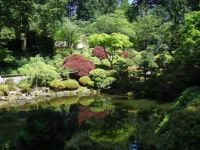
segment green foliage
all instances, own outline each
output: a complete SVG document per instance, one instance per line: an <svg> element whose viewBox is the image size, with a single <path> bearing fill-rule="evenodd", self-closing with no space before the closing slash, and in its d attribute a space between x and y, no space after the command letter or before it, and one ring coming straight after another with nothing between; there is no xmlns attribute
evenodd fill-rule
<svg viewBox="0 0 200 150"><path fill-rule="evenodd" d="M34 81L36 85L46 85L53 80L56 79L60 78L60 76L55 67L51 65L45 63L45 59L39 56L35 56L37 57L31 57L29 63L24 65L18 69L19 73L23 74L27 76L32 80Z"/></svg>
<svg viewBox="0 0 200 150"><path fill-rule="evenodd" d="M109 43L108 47L115 49L126 48L128 48L132 46L132 44L129 40L129 37L123 34L117 33L112 33L110 39L109 38Z"/></svg>
<svg viewBox="0 0 200 150"><path fill-rule="evenodd" d="M117 1L115 0L100 0L102 1L94 0L86 0L78 1L76 0L73 2L78 3L77 6L77 19L80 20L91 20L98 17L98 16L109 13L114 12L115 8L116 10L117 5Z"/></svg>
<svg viewBox="0 0 200 150"><path fill-rule="evenodd" d="M14 81L11 79L7 79L5 82L6 86L7 84L10 91L12 90L15 90L16 89L16 85Z"/></svg>
<svg viewBox="0 0 200 150"><path fill-rule="evenodd" d="M1 48L0 46L0 63L3 63L1 62L6 63L10 63L14 61L14 57L12 56L12 52L4 48Z"/></svg>
<svg viewBox="0 0 200 150"><path fill-rule="evenodd" d="M64 89L71 90L75 90L79 88L80 87L79 83L75 80L70 79L62 81L57 79L54 80L50 82L50 87L55 90L57 91L62 90L66 90Z"/></svg>
<svg viewBox="0 0 200 150"><path fill-rule="evenodd" d="M61 90L65 89L65 85L64 85L63 81L56 79L52 81L51 81L49 85L51 85L49 86L55 90Z"/></svg>
<svg viewBox="0 0 200 150"><path fill-rule="evenodd" d="M71 79L70 79L63 81L63 82L65 89L74 90L79 88L80 87L79 83L75 80Z"/></svg>
<svg viewBox="0 0 200 150"><path fill-rule="evenodd" d="M110 72L107 71L103 69L95 69L90 72L90 76L92 80L93 81L94 81L95 88L96 87L101 89L105 89L110 88L110 85L116 80L115 78L111 76Z"/></svg>
<svg viewBox="0 0 200 150"><path fill-rule="evenodd" d="M185 18L185 22L183 26L181 27L180 32L180 40L182 41L178 49L175 53L176 60L180 63L184 65L187 64L193 64L195 67L195 65L200 66L199 55L200 57L200 51L199 53L200 45L200 30L199 26L200 20L200 13L198 10L197 12L193 12L186 14Z"/></svg>
<svg viewBox="0 0 200 150"><path fill-rule="evenodd" d="M99 46L106 47L108 44L110 36L107 34L103 33L101 34L94 34L90 36L89 35L88 42L89 40L89 45L92 47Z"/></svg>
<svg viewBox="0 0 200 150"><path fill-rule="evenodd" d="M171 63L172 63L173 59L172 55L171 55L167 52L163 53L165 52L162 53L155 56L155 60L159 67L164 69L165 68Z"/></svg>
<svg viewBox="0 0 200 150"><path fill-rule="evenodd" d="M114 57L116 54L116 50L119 49L124 48L128 48L132 46L132 44L129 40L129 37L125 35L118 33L113 33L110 35L104 33L102 34L94 34L90 36L89 37L89 44L91 47L98 46L102 46L104 48L108 48L109 52L108 59L110 63L111 67L112 67L114 59Z"/></svg>
<svg viewBox="0 0 200 150"><path fill-rule="evenodd" d="M0 89L1 93L3 93L4 96L7 96L9 92L9 88L8 85L0 85Z"/></svg>
<svg viewBox="0 0 200 150"><path fill-rule="evenodd" d="M54 36L55 38L55 40L61 41L65 41L67 45L68 48L72 48L75 47L78 42L80 36L80 32L78 27L75 25L77 24L75 24L69 20L66 20L63 24L57 31Z"/></svg>
<svg viewBox="0 0 200 150"><path fill-rule="evenodd" d="M103 59L101 62L101 67L104 68L110 68L111 66L111 65L108 59Z"/></svg>
<svg viewBox="0 0 200 150"><path fill-rule="evenodd" d="M183 92L181 97L177 99L177 102L173 108L171 113L169 113L168 119L164 119L159 128L157 131L158 133L158 140L159 138L158 144L158 148L167 149L172 149L170 148L177 149L199 149L200 147L199 142L198 142L200 138L199 133L200 133L199 128L199 123L198 125L200 113L199 109L200 107L200 88L198 87L191 87L193 88L189 88L184 92Z"/></svg>
<svg viewBox="0 0 200 150"><path fill-rule="evenodd" d="M3 27L0 31L0 39L1 43L0 41L0 46L7 44L5 43L15 38L15 36L16 36L13 28Z"/></svg>
<svg viewBox="0 0 200 150"><path fill-rule="evenodd" d="M136 37L134 40L134 44L135 48L141 51L144 50L152 50L152 51L157 53L157 52L165 50L169 50L169 44L171 35L170 28L173 25L169 22L164 23L163 24L161 19L157 19L155 16L151 15L147 15L143 17L140 17L140 15L134 23L133 21L133 25L136 33Z"/></svg>
<svg viewBox="0 0 200 150"><path fill-rule="evenodd" d="M16 85L22 90L23 94L24 93L30 92L31 90L32 83L28 80L23 80L21 81Z"/></svg>
<svg viewBox="0 0 200 150"><path fill-rule="evenodd" d="M127 21L126 17L124 16L124 12L119 10L117 11L114 12L116 13L113 13L101 16L95 20L96 21L89 25L87 29L90 34L99 33L107 33L105 34L119 33L124 34L130 37L131 38L133 38L135 34L134 31L133 27L131 23Z"/></svg>
<svg viewBox="0 0 200 150"><path fill-rule="evenodd" d="M87 86L93 87L94 86L94 82L89 78L91 77L85 76L84 76L80 78L79 81L82 85Z"/></svg>

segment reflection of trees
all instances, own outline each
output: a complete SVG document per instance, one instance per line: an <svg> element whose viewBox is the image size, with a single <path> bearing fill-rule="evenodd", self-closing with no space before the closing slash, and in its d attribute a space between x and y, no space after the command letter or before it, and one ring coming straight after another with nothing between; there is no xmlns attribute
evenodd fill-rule
<svg viewBox="0 0 200 150"><path fill-rule="evenodd" d="M20 132L17 142L16 146L21 148L19 149L27 149L31 150L40 149L46 149L50 150L53 149L60 150L64 149L64 141L69 140L73 134L78 128L77 115L77 108L74 104L70 109L68 116L62 114L61 112L55 111L53 109L49 109L31 110L26 122L26 128Z"/></svg>
<svg viewBox="0 0 200 150"><path fill-rule="evenodd" d="M94 119L89 121L90 127L91 127L90 134L91 139L92 139L97 142L105 143L109 142L111 143L126 142L132 133L134 129L134 126L131 126L128 121L128 112L117 108L107 117L103 120L94 120Z"/></svg>

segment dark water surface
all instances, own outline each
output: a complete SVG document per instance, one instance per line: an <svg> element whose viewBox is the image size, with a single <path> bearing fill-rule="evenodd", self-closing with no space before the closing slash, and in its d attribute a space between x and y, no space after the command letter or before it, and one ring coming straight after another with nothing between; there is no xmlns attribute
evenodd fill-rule
<svg viewBox="0 0 200 150"><path fill-rule="evenodd" d="M10 108L7 110L1 110L0 115L0 149L7 147L20 147L16 142L17 137L21 136L22 131L28 127L27 118L33 113L48 109L62 114L67 121L67 131L60 131L64 134L65 140L62 139L62 144L53 140L52 145L45 143L46 141L41 142L42 136L39 140L40 144L36 145L38 141L34 144L24 149L56 149L77 150L81 149L96 150L126 150L131 149L134 142L138 143L138 149L145 149L144 147L152 146L155 142L150 132L154 132L152 123L148 124L153 115L157 114L164 114L173 103L166 103L162 104L156 101L145 99L137 100L124 96L112 95L96 95L94 96L81 97L75 96L70 97L54 98L50 100L15 108ZM57 137L57 132L56 134L52 137ZM40 118L40 115L36 116L39 118ZM57 118L55 118L56 123ZM145 144L142 142L145 141Z"/></svg>

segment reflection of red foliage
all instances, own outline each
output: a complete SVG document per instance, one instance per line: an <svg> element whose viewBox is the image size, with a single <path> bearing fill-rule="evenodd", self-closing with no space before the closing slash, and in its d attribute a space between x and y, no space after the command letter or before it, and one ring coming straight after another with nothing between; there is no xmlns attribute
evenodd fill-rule
<svg viewBox="0 0 200 150"><path fill-rule="evenodd" d="M106 59L107 57L107 53L105 49L102 47L98 46L94 48L92 52L92 54L100 59Z"/></svg>
<svg viewBox="0 0 200 150"><path fill-rule="evenodd" d="M127 51L123 51L121 54L122 57L124 58L128 58L129 56L129 52Z"/></svg>
<svg viewBox="0 0 200 150"><path fill-rule="evenodd" d="M95 69L95 66L93 62L80 55L76 54L69 56L64 59L63 67L64 66L66 68L72 69L75 73L75 75L79 76L79 77L88 75L91 70Z"/></svg>
<svg viewBox="0 0 200 150"><path fill-rule="evenodd" d="M109 111L107 110L105 110L101 112L93 112L92 109L91 111L89 107L81 107L80 105L79 109L78 120L79 124L80 124L86 120L91 117L95 117L97 119L102 119L109 115Z"/></svg>

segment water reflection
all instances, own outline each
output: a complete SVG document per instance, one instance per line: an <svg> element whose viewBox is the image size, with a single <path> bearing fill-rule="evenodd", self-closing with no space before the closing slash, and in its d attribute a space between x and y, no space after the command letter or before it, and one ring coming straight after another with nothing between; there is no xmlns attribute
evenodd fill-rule
<svg viewBox="0 0 200 150"><path fill-rule="evenodd" d="M154 113L154 109L161 109L160 104L157 108L157 103L153 101L148 101L142 100L143 106L140 101L132 100L123 97L120 101L120 97L114 96L114 97L102 95L93 97L72 97L56 98L50 101L37 103L37 105L28 106L15 109L12 122L9 122L11 127L15 123L20 124L23 119L22 126L11 132L13 140L11 146L21 150L25 149L30 150L34 149L51 150L86 150L84 149L91 150L110 150L114 149L125 150L129 149L134 142L136 138L143 142L149 138L146 133L150 133L154 130L148 130L151 123L150 115ZM10 130L3 127L4 123L7 124L4 113L4 121L0 126L0 131ZM15 138L17 141L13 142ZM149 143L152 145L153 141ZM149 112L146 110L152 110ZM142 136L143 140L140 140ZM0 120L1 118L1 113L0 114ZM145 109L143 110L144 105ZM9 117L7 116L9 121ZM1 149L1 142L0 147Z"/></svg>

